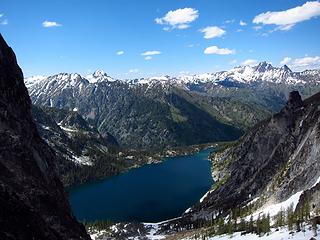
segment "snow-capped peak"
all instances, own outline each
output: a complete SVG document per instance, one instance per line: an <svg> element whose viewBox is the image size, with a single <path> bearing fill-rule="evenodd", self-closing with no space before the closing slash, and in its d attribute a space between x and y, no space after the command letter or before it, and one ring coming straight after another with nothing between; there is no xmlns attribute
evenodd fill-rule
<svg viewBox="0 0 320 240"><path fill-rule="evenodd" d="M271 64L266 62L267 61L262 61L264 62L261 62L254 67L254 70L260 72L264 72L269 71L274 69L274 68Z"/></svg>
<svg viewBox="0 0 320 240"><path fill-rule="evenodd" d="M97 70L92 74L90 74L86 76L86 78L90 83L105 82L103 81L108 82L112 82L116 80L114 79L108 75L102 70Z"/></svg>

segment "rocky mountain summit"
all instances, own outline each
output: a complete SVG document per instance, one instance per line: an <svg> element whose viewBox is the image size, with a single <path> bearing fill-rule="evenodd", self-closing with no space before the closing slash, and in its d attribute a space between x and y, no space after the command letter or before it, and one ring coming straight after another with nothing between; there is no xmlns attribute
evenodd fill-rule
<svg viewBox="0 0 320 240"><path fill-rule="evenodd" d="M23 74L17 63L15 55L0 34L0 149L0 238L3 239L79 239L90 239L82 225L78 223L72 214L62 185L55 171L55 162L56 158L53 151L40 137L31 114L31 101L23 81Z"/></svg>

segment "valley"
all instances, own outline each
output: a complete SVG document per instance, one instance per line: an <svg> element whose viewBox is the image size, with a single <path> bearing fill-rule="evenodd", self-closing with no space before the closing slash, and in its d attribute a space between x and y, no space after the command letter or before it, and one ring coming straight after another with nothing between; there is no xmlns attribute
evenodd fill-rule
<svg viewBox="0 0 320 240"><path fill-rule="evenodd" d="M303 127L311 113L315 119L317 97L307 98L320 90L320 71L293 72L286 66L277 69L264 61L254 66L237 67L227 72L179 77L162 77L132 80L116 80L100 70L89 76L63 73L47 77L24 79L33 103L33 114L40 134L55 150L59 157L58 171L63 182L69 189L69 197L73 211L79 220L85 223L89 232L102 238L123 239L142 236L153 239L175 236L180 240L179 233L192 229L190 236L214 236L215 231L220 234L228 233L228 222L223 229L220 220L234 214L235 209L244 208L235 219L245 216L249 224L250 215L246 215L271 204L284 201L297 193L301 194L317 183L318 167L313 168L314 173L299 173L304 181L309 180L301 185L297 179L292 179L296 167L306 164L301 162L291 166L298 153L291 153L304 132ZM211 146L215 146L216 152L210 155L211 163L207 162L201 171L197 158ZM203 176L206 180L200 192L193 187L201 183ZM316 166L317 162L314 158L303 169L308 170L311 165ZM232 231L245 230L239 224ZM293 202L295 208L298 204L300 195ZM269 211L260 213L264 220ZM270 129L263 129L271 120ZM288 143L291 150L283 150ZM271 217L275 219L279 207ZM258 221L256 212L252 221ZM306 99L307 105L302 104L302 98ZM313 150L313 155L318 156L317 151ZM188 165L189 160L196 166ZM250 210L245 206L250 202ZM295 134L300 137L294 141ZM300 148L307 142L303 140ZM302 106L308 106L301 112ZM261 157L261 163L256 165Z"/></svg>
<svg viewBox="0 0 320 240"><path fill-rule="evenodd" d="M20 1L12 0L1 3L0 13L0 240L255 240L320 240L320 68L319 33L320 0L312 0L307 2L274 0L259 2L194 0L182 1L115 0L101 1Z"/></svg>

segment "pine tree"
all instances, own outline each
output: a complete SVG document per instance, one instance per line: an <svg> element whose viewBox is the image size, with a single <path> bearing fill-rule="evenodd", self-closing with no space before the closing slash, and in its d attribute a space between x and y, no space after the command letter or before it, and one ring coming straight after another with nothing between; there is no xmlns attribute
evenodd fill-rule
<svg viewBox="0 0 320 240"><path fill-rule="evenodd" d="M287 223L289 231L293 230L294 218L294 206L292 202L289 207L288 207L286 211L287 219Z"/></svg>
<svg viewBox="0 0 320 240"><path fill-rule="evenodd" d="M219 217L218 222L218 232L217 230L218 235L224 234L226 233L225 229L225 225L224 220L222 217Z"/></svg>
<svg viewBox="0 0 320 240"><path fill-rule="evenodd" d="M230 236L233 232L233 225L232 220L230 217L227 224L227 232Z"/></svg>
<svg viewBox="0 0 320 240"><path fill-rule="evenodd" d="M270 232L270 216L269 212L266 218L265 217L264 226L264 232L266 233Z"/></svg>
<svg viewBox="0 0 320 240"><path fill-rule="evenodd" d="M282 207L278 213L277 212L276 219L276 227L282 227L284 224L284 213Z"/></svg>
<svg viewBox="0 0 320 240"><path fill-rule="evenodd" d="M260 213L256 221L256 227L257 225L256 230L257 233L260 237L261 229L261 224Z"/></svg>
<svg viewBox="0 0 320 240"><path fill-rule="evenodd" d="M251 215L249 223L249 227L248 225L249 229L249 232L252 233L253 233L254 229L253 215Z"/></svg>
<svg viewBox="0 0 320 240"><path fill-rule="evenodd" d="M242 217L240 221L240 223L238 229L240 231L246 231L247 229L247 224L244 218Z"/></svg>

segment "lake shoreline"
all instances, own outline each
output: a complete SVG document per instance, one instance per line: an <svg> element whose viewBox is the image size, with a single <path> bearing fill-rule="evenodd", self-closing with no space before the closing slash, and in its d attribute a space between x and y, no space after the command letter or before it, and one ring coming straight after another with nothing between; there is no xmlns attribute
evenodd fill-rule
<svg viewBox="0 0 320 240"><path fill-rule="evenodd" d="M163 150L161 150L154 152L149 151L145 151L145 153L142 157L138 156L139 159L133 158L132 153L137 151L120 152L117 154L121 157L127 159L127 166L122 169L118 172L114 174L109 176L105 175L104 176L91 178L87 180L73 184L65 184L64 187L66 192L68 192L68 189L81 185L89 183L98 181L109 178L125 173L133 169L136 169L148 165L158 164L164 162L169 157L173 157L184 156L198 153L203 150L210 148L210 147L215 148L219 146L222 143L220 142L215 143L208 143L179 147L168 148ZM87 167L89 166L84 166Z"/></svg>
<svg viewBox="0 0 320 240"><path fill-rule="evenodd" d="M109 178L88 183L68 189L70 203L74 210L74 213L80 221L92 222L99 220L107 219L113 222L150 222L157 223L167 221L174 218L180 217L186 210L197 202L211 187L213 183L211 175L211 163L208 158L212 150L208 145L205 150L193 152L190 155L167 157L158 164L154 164L146 165ZM126 200L129 195L130 199Z"/></svg>

